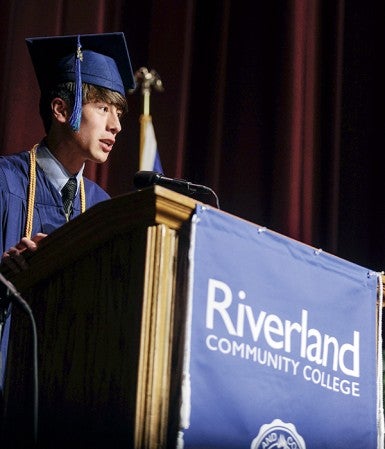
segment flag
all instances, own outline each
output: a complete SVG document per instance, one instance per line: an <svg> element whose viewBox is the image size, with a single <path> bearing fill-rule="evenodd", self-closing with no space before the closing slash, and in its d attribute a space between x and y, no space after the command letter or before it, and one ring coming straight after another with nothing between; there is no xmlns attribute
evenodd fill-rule
<svg viewBox="0 0 385 449"><path fill-rule="evenodd" d="M144 115L144 114L140 116L140 153L139 170L152 171L158 172L163 174L163 171L158 151L156 138L153 126L152 119L151 115Z"/></svg>

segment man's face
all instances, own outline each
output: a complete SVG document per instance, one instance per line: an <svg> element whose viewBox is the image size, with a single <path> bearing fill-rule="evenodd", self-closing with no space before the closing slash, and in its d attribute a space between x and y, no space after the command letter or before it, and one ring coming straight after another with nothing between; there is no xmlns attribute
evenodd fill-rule
<svg viewBox="0 0 385 449"><path fill-rule="evenodd" d="M121 131L121 126L120 121L121 111L111 104L104 102L90 102L82 106L82 117L79 131L74 133L73 137L75 145L77 156L85 161L88 160L98 163L102 163L106 161L111 150L115 142L116 135Z"/></svg>

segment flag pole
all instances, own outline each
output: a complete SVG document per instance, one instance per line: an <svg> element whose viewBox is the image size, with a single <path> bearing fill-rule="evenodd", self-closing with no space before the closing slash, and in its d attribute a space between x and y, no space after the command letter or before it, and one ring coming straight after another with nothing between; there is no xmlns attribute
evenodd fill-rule
<svg viewBox="0 0 385 449"><path fill-rule="evenodd" d="M143 107L142 112L139 118L140 126L140 139L139 146L140 144L139 157L139 170L143 169L142 165L143 155L145 144L146 132L147 124L152 121L150 113L150 102L151 90L152 88L160 92L164 90L162 81L158 73L154 70L149 71L146 67L142 67L135 72L135 80L138 87L140 87L143 100Z"/></svg>

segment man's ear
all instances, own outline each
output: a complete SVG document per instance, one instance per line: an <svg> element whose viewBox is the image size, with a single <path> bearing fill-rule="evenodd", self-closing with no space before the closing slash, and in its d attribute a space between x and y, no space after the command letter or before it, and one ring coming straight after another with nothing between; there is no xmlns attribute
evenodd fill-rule
<svg viewBox="0 0 385 449"><path fill-rule="evenodd" d="M51 109L53 116L58 122L62 123L66 123L69 117L69 109L67 104L64 100L59 97L52 99L51 105Z"/></svg>

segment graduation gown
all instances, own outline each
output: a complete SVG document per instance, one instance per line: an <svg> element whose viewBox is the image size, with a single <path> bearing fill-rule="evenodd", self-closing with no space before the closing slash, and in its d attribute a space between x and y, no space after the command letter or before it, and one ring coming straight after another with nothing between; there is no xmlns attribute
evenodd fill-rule
<svg viewBox="0 0 385 449"><path fill-rule="evenodd" d="M26 223L29 177L29 167L30 161L29 150L18 154L0 157L0 246L1 254L19 242L24 235ZM32 232L32 237L39 232L49 234L67 222L63 206L62 197L49 180L42 169L36 164L36 185ZM83 177L85 189L86 203L86 209L98 203L111 197L95 183L88 179ZM3 333L0 352L0 390L2 389L5 367L6 354L7 350L10 319L7 319ZM78 192L74 201L71 219L81 213L80 192Z"/></svg>
<svg viewBox="0 0 385 449"><path fill-rule="evenodd" d="M1 254L20 241L25 232L27 205L27 198L29 179L29 150L12 156L0 157L0 217L1 221L0 232L0 246ZM49 180L42 169L37 164L36 171L36 187L32 236L39 232L49 234L54 230L66 223L66 219L61 196ZM86 209L102 201L108 199L109 195L95 183L84 177L86 200ZM74 201L71 218L79 215L81 211L79 191Z"/></svg>

